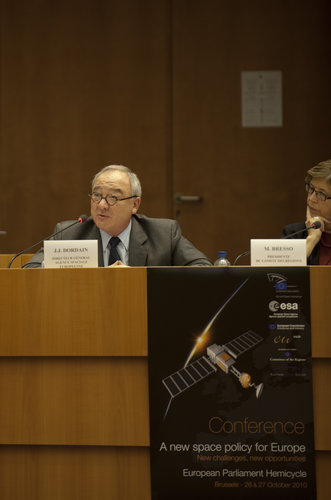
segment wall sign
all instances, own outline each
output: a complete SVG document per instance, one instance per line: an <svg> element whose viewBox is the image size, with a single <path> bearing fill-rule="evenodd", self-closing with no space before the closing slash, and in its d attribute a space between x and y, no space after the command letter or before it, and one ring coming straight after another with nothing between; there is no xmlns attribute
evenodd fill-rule
<svg viewBox="0 0 331 500"><path fill-rule="evenodd" d="M280 127L283 125L282 116L282 75L281 71L242 71L241 76L242 118L242 127Z"/></svg>

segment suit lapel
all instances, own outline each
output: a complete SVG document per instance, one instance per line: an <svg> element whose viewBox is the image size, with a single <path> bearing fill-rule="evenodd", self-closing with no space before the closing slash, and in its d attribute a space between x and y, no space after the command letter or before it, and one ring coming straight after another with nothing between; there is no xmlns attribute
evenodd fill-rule
<svg viewBox="0 0 331 500"><path fill-rule="evenodd" d="M132 225L130 237L129 250L129 266L146 266L147 260L147 248L145 242L149 239L139 223L133 215L132 220Z"/></svg>
<svg viewBox="0 0 331 500"><path fill-rule="evenodd" d="M104 267L103 249L102 245L102 241L100 232L96 225L94 223L91 217L89 217L91 227L89 228L86 222L86 231L84 235L84 239L91 239L95 240L95 238L98 242L98 267Z"/></svg>

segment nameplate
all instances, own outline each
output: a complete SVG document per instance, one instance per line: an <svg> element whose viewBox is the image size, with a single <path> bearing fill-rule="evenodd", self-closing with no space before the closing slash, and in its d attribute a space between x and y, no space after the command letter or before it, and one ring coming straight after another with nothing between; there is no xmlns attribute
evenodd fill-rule
<svg viewBox="0 0 331 500"><path fill-rule="evenodd" d="M307 266L306 247L306 239L251 239L251 266Z"/></svg>
<svg viewBox="0 0 331 500"><path fill-rule="evenodd" d="M98 240L46 240L44 243L44 268L91 268L98 267Z"/></svg>

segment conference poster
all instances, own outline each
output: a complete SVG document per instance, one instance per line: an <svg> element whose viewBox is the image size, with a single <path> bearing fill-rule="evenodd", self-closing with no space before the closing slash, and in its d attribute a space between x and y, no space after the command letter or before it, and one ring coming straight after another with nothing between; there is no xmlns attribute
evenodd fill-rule
<svg viewBox="0 0 331 500"><path fill-rule="evenodd" d="M223 497L231 500L248 499L260 500L271 499L312 500L316 499L310 325L309 268L195 268L148 269L148 306L151 484L153 500L173 500L180 499L205 500Z"/></svg>

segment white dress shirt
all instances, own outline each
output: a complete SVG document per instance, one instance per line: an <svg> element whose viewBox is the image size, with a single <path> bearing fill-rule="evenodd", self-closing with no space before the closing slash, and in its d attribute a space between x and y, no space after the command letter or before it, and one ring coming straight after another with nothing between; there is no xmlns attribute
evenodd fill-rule
<svg viewBox="0 0 331 500"><path fill-rule="evenodd" d="M131 223L131 219L129 224L120 234L116 235L120 240L116 248L121 260L123 264L128 265L129 261L129 243L132 221ZM108 245L110 238L115 235L110 235L101 229L99 229L101 234L103 250L104 266L107 267L109 260L109 254L110 250Z"/></svg>

